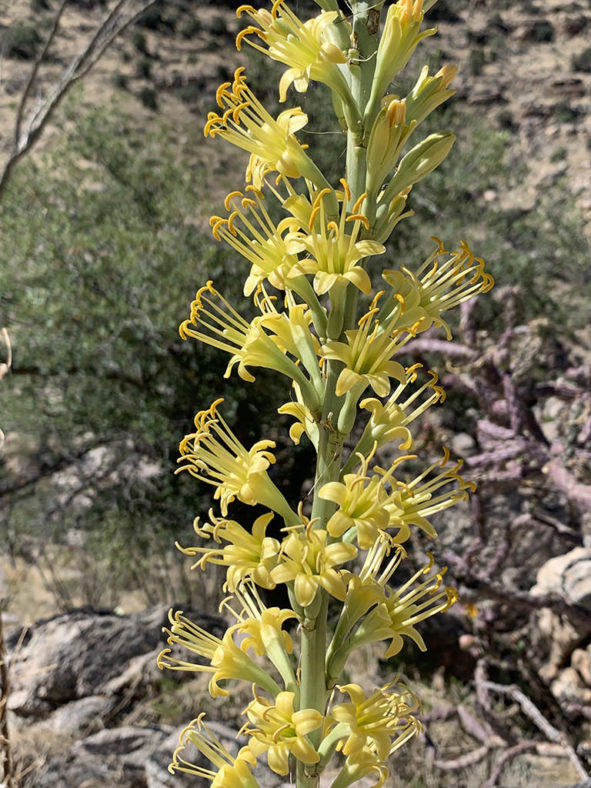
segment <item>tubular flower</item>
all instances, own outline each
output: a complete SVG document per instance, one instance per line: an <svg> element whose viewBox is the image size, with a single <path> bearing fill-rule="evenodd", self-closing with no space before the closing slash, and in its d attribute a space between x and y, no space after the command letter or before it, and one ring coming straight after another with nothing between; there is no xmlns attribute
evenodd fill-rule
<svg viewBox="0 0 591 788"><path fill-rule="evenodd" d="M356 557L358 549L353 545L341 542L327 544L328 531L313 528L309 521L304 527L294 527L281 546L278 566L271 571L272 578L278 583L288 583L293 581L294 594L298 604L304 607L311 605L319 589L324 588L329 594L342 601L346 598L346 573L339 572L336 567Z"/></svg>
<svg viewBox="0 0 591 788"><path fill-rule="evenodd" d="M347 84L337 65L346 63L346 57L342 50L330 41L330 29L338 15L336 11L321 12L318 16L302 23L282 0L278 0L274 3L270 14L266 9L256 9L246 4L237 9L237 16L247 13L259 27L251 25L239 33L235 42L239 51L243 40L256 49L276 60L290 67L283 75L279 84L280 103L285 101L288 87L293 83L299 92L306 92L310 80L318 81L326 84L338 93L346 100L348 93ZM265 44L266 48L249 39L250 35L256 35Z"/></svg>
<svg viewBox="0 0 591 788"><path fill-rule="evenodd" d="M449 88L449 86L459 71L455 65L445 65L435 75L429 76L428 66L424 66L415 85L406 98L406 115L408 120L419 123L437 107L454 95L455 91Z"/></svg>
<svg viewBox="0 0 591 788"><path fill-rule="evenodd" d="M438 238L433 238L437 244L436 250L429 256L415 273L404 267L399 271L388 270L383 272L383 278L392 288L392 292L403 297L411 313L421 315L418 331L422 332L434 325L443 327L449 340L453 337L449 326L441 317L441 313L454 307L480 293L488 292L494 286L494 280L484 269L484 261L480 258L475 258L466 241L461 241L456 252L449 253ZM444 260L439 259L445 255L449 256Z"/></svg>
<svg viewBox="0 0 591 788"><path fill-rule="evenodd" d="M278 413L282 415L289 415L295 418L295 422L291 426L289 430L290 437L295 445L299 445L301 436L305 433L316 448L318 445L319 431L318 424L312 415L310 410L302 403L298 401L284 404L278 409Z"/></svg>
<svg viewBox="0 0 591 788"><path fill-rule="evenodd" d="M232 756L203 720L205 714L201 714L188 725L180 734L180 747L175 750L173 757L173 761L168 768L170 773L181 772L200 777L211 781L211 788L260 788L258 781L253 777L250 767L256 767L256 759L246 747L242 748L236 757ZM185 750L192 745L214 765L218 767L218 771L210 770L187 760L180 754Z"/></svg>
<svg viewBox="0 0 591 788"><path fill-rule="evenodd" d="M288 253L284 234L298 224L293 218L285 218L277 224L270 217L265 205L262 192L250 184L245 190L245 194L239 191L232 192L226 197L225 207L229 214L228 219L215 216L211 217L210 223L214 237L219 241L224 241L251 263L250 273L245 282L244 293L247 297L266 279L277 289L285 290L285 279L297 259L295 255Z"/></svg>
<svg viewBox="0 0 591 788"><path fill-rule="evenodd" d="M399 0L389 6L382 36L378 46L375 72L370 103L383 95L394 78L406 65L418 43L424 38L435 34L437 30L433 28L420 32L420 28L423 20L423 0Z"/></svg>
<svg viewBox="0 0 591 788"><path fill-rule="evenodd" d="M247 87L243 66L235 71L233 83L225 82L218 88L216 96L218 105L223 111L222 116L214 112L209 113L204 132L205 136L221 136L229 142L251 153L246 172L246 181L251 181L256 188L261 189L265 172L276 171L285 176L295 178L302 176L314 181L319 177L317 170L294 135L307 124L307 115L298 108L284 110L275 120Z"/></svg>
<svg viewBox="0 0 591 788"><path fill-rule="evenodd" d="M340 724L339 728L343 730L343 737L337 745L337 750L349 756L366 746L374 752L380 760L385 761L400 738L406 740L420 731L420 724L410 715L419 710L418 700L407 688L401 687L402 692L390 692L397 682L390 682L367 697L360 686L356 684L338 686L339 691L348 694L351 700L347 703L336 704L330 708L330 715Z"/></svg>
<svg viewBox="0 0 591 788"><path fill-rule="evenodd" d="M358 473L345 475L343 482L331 482L323 486L319 491L319 497L336 503L338 507L327 523L327 530L330 535L337 538L354 526L357 530L356 536L359 549L367 549L374 543L380 532L384 532L388 526L390 517L385 505L388 495L382 483L382 479L379 475L368 476L368 464L374 452L367 457L361 457L361 466Z"/></svg>
<svg viewBox="0 0 591 788"><path fill-rule="evenodd" d="M270 570L275 566L280 544L277 539L266 536L266 529L273 517L273 513L267 513L257 518L252 526L252 530L248 531L235 521L215 517L210 509L209 515L212 522L199 526L196 520L194 527L199 536L205 539L213 538L219 545L223 541L227 543L222 547L196 547L180 548L184 554L192 556L202 555L192 568L198 567L204 570L209 563L228 567L226 578L226 587L234 593L238 584L247 579L251 579L259 586L270 589L276 586L270 575Z"/></svg>
<svg viewBox="0 0 591 788"><path fill-rule="evenodd" d="M389 639L390 643L383 656L387 659L400 653L404 643L403 636L410 637L422 651L427 650L424 641L415 625L440 612L444 612L454 604L457 599L456 590L450 587L442 587L444 570L431 576L419 583L414 582L423 574L429 574L433 565L433 560L431 555L428 565L414 574L408 581L398 588L385 587L383 600L370 610L350 639L347 645L349 651L362 644ZM385 581L383 575L377 582L382 586Z"/></svg>
<svg viewBox="0 0 591 788"><path fill-rule="evenodd" d="M270 769L281 776L289 773L289 757L292 753L298 760L306 764L313 764L319 762L319 755L307 738L307 734L321 727L324 718L317 710L309 708L294 711L295 692L280 692L277 696L274 704L265 698L257 695L255 690L255 697L244 711L249 721L241 729L240 734L248 735L250 739L247 746L255 758L266 752Z"/></svg>
<svg viewBox="0 0 591 788"><path fill-rule="evenodd" d="M250 505L262 504L292 521L297 517L267 474L267 469L276 459L268 449L274 448L275 442L268 440L257 441L249 451L240 443L221 415L216 410L223 399L217 399L208 410L200 411L195 418L196 432L185 436L179 447L181 455L178 461L184 463L176 472L186 470L197 479L217 487L213 497L220 500L222 515L227 516L228 506L235 498Z"/></svg>
<svg viewBox="0 0 591 788"><path fill-rule="evenodd" d="M336 195L338 200L342 203L339 223L329 217L325 203L327 195L334 199L335 193L330 189L326 188L319 191L314 199L307 229L289 234L286 239L289 251L294 254L307 253L307 257L292 267L289 276L292 277L303 274L314 274L314 290L320 295L329 292L336 282L351 283L366 295L371 291L371 283L367 272L357 264L365 257L383 253L386 247L373 240L357 240L362 227L368 230L370 222L359 210L367 195L362 195L353 206L351 215L347 215L346 205L351 196L345 179L341 180L344 190ZM350 228L351 233L345 232Z"/></svg>
<svg viewBox="0 0 591 788"><path fill-rule="evenodd" d="M401 337L401 332L392 332L383 326L376 318L380 310L377 304L384 291L380 291L374 298L367 313L358 320L359 329L345 331L347 342L330 341L321 347L322 358L340 360L345 366L339 374L335 393L340 396L353 389L360 395L369 384L378 396L386 396L390 391L390 379L395 378L402 384L406 382L406 373L404 367L398 362L390 359L410 337ZM404 300L400 298L398 304L398 313L404 313ZM390 325L395 322L396 315L390 319Z"/></svg>
<svg viewBox="0 0 591 788"><path fill-rule="evenodd" d="M220 607L229 610L237 621L235 628L240 634L240 647L246 654L251 649L259 656L267 656L282 675L287 690L298 686L289 656L293 651L293 642L290 634L282 628L285 621L297 617L293 610L266 607L252 583L242 584L236 588L235 597L239 602L242 609L238 612L229 605L232 598L223 601Z"/></svg>
<svg viewBox="0 0 591 788"><path fill-rule="evenodd" d="M406 121L406 100L396 97L388 96L384 98L382 107L375 120L369 137L367 153L368 166L367 185L368 192L375 198L382 184L390 172L395 166L403 147L417 124L414 120Z"/></svg>
<svg viewBox="0 0 591 788"><path fill-rule="evenodd" d="M392 484L393 491L384 504L390 515L389 527L404 527L411 524L420 528L431 538L435 538L437 534L427 517L452 506L462 500L467 500L469 491L475 491L475 484L465 479L458 473L463 464L460 459L452 468L445 469L449 459L449 452L445 447L443 460L432 464L410 482L401 482L392 476L398 464L408 458L400 457L387 472L377 467L374 469ZM438 490L453 483L456 485L436 495ZM429 478L432 472L439 469L443 469L433 477Z"/></svg>
<svg viewBox="0 0 591 788"><path fill-rule="evenodd" d="M429 379L409 394L407 389L418 380L418 370L422 368L422 364L416 364L406 368L406 382L399 384L385 403L375 398L365 398L359 404L360 408L370 411L370 417L359 441L344 466L344 473L352 470L358 463L357 459L359 455L368 452L375 443L378 447L396 440L400 450L408 450L412 448L412 438L408 426L433 404L445 401L445 390L437 384L438 376L434 371L428 370Z"/></svg>
<svg viewBox="0 0 591 788"><path fill-rule="evenodd" d="M213 674L209 686L211 697L228 696L228 691L220 687L218 682L225 679L245 680L257 684L274 696L279 692L279 687L269 674L253 662L233 641L233 627L228 629L221 640L192 622L178 610L174 615L171 609L168 616L172 627L162 629L168 636L167 643L171 646L180 645L199 657L209 660L209 665L186 661L175 657L171 649L167 648L161 651L158 657L158 667L183 671L206 672Z"/></svg>
<svg viewBox="0 0 591 788"><path fill-rule="evenodd" d="M252 382L255 378L248 370L249 366L262 367L275 370L307 387L308 381L292 360L286 357L285 351L264 329L271 324L276 331L282 329L282 323L289 322L287 315L278 313L272 308L269 299L259 300L263 314L256 317L250 322L246 321L213 286L211 281L196 293L195 299L191 305L190 318L181 324L179 332L183 340L192 337L232 355L224 376L229 377L233 368L237 363L239 376L245 381ZM297 352L296 344L292 342L288 350Z"/></svg>

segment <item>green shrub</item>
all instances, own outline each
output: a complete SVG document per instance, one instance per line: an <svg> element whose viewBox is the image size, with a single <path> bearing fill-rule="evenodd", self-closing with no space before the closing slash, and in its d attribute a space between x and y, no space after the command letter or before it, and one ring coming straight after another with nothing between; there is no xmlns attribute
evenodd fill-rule
<svg viewBox="0 0 591 788"><path fill-rule="evenodd" d="M143 79L151 79L152 75L152 64L151 60L147 57L140 57L136 64L136 74L138 78Z"/></svg>
<svg viewBox="0 0 591 788"><path fill-rule="evenodd" d="M34 59L38 55L42 42L42 40L35 26L24 24L19 24L6 30L3 35L0 44L5 57L26 60Z"/></svg>
<svg viewBox="0 0 591 788"><path fill-rule="evenodd" d="M157 111L158 107L158 99L156 90L153 87L145 86L140 89L138 94L138 98L144 107L153 111Z"/></svg>
<svg viewBox="0 0 591 788"><path fill-rule="evenodd" d="M591 47L588 47L577 55L573 56L571 64L572 70L585 73L591 73Z"/></svg>

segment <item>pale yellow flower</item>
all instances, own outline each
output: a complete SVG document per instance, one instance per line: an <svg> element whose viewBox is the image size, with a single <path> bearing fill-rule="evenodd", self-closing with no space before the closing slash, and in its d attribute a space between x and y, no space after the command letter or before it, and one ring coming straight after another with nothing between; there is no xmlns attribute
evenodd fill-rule
<svg viewBox="0 0 591 788"><path fill-rule="evenodd" d="M267 752L268 765L276 774L285 775L289 773L289 756L293 755L304 764L313 764L319 762L319 755L307 738L307 734L321 727L324 718L316 709L306 709L294 710L295 692L280 692L273 703L267 699L257 695L255 690L255 697L244 712L249 720L239 732L250 737L248 747L255 757Z"/></svg>
<svg viewBox="0 0 591 788"><path fill-rule="evenodd" d="M236 757L232 756L203 720L205 714L201 714L188 725L180 734L180 746L174 751L173 760L169 767L169 773L181 772L211 781L211 788L260 788L258 781L254 778L250 767L256 767L256 759L246 747L242 748ZM191 744L214 765L218 768L217 772L186 760L182 754Z"/></svg>
<svg viewBox="0 0 591 788"><path fill-rule="evenodd" d="M444 612L452 606L457 599L456 590L450 587L442 587L444 570L431 575L422 582L416 583L419 576L431 573L433 562L431 557L428 565L414 574L408 581L398 588L385 587L383 600L370 610L350 639L347 646L350 651L362 644L383 640L391 640L383 656L387 659L399 653L404 646L404 636L414 641L421 651L426 651L426 645L416 626L420 622L440 612Z"/></svg>
<svg viewBox="0 0 591 788"><path fill-rule="evenodd" d="M249 5L240 6L237 10L238 17L246 12L259 27L251 25L239 33L235 42L239 51L243 40L258 50L289 67L280 80L279 87L280 102L285 101L288 87L293 83L299 92L306 92L310 80L322 82L337 91L346 101L349 93L348 86L337 64L347 63L345 53L330 40L330 31L334 21L339 16L337 11L324 11L303 24L282 0L277 0L273 5L270 13L265 9L256 9ZM254 34L265 44L266 48L250 39Z"/></svg>
<svg viewBox="0 0 591 788"><path fill-rule="evenodd" d="M354 545L338 542L328 544L327 531L322 529L314 529L310 522L305 526L293 528L282 544L278 565L270 573L276 583L293 583L294 595L299 605L306 607L312 604L319 589L324 588L329 594L342 601L346 595L346 581L348 573L340 571L336 568L357 556L357 549Z"/></svg>
<svg viewBox="0 0 591 788"><path fill-rule="evenodd" d="M220 500L222 514L226 517L229 504L236 498L249 505L261 504L279 513L288 521L297 521L298 517L289 506L284 497L268 476L267 468L276 461L269 449L275 447L275 442L268 440L257 441L248 451L238 440L217 409L223 399L217 399L208 410L200 411L195 418L196 432L189 434L181 441L179 462L183 463L176 473L186 470L194 477L215 487L214 499Z"/></svg>
<svg viewBox="0 0 591 788"><path fill-rule="evenodd" d="M298 225L293 217L287 217L276 223L271 218L266 208L262 192L250 184L243 193L239 191L233 191L226 197L225 206L229 214L228 219L212 215L210 222L214 238L224 241L243 257L251 263L251 269L244 286L244 295L250 295L266 278L274 288L285 290L285 280L292 266L297 260L297 256L288 252L284 235Z"/></svg>
<svg viewBox="0 0 591 788"><path fill-rule="evenodd" d="M201 555L192 568L198 567L204 570L208 563L227 566L226 585L230 591L234 592L240 582L251 578L258 586L270 589L276 586L270 575L270 570L276 565L280 544L277 539L266 536L266 529L273 517L273 513L267 513L258 517L255 521L251 530L247 530L235 521L215 517L211 509L209 515L211 522L200 526L197 519L194 525L195 531L204 539L212 538L218 543L227 542L223 547L180 547L182 552L191 556Z"/></svg>
<svg viewBox="0 0 591 788"><path fill-rule="evenodd" d="M329 292L336 283L351 283L364 293L368 294L372 288L368 274L358 263L366 257L384 253L385 247L374 240L358 240L361 230L369 227L368 218L359 212L366 195L362 195L353 206L350 215L347 210L347 203L350 198L349 188L346 181L342 180L343 192L336 193L328 188L322 189L317 193L313 203L307 228L290 233L286 238L289 252L296 254L305 253L306 257L300 260L291 268L290 277L306 274L314 275L314 290L320 295ZM327 207L327 199L334 200L341 202L340 217L338 223L332 219Z"/></svg>
<svg viewBox="0 0 591 788"><path fill-rule="evenodd" d="M449 88L449 86L459 71L455 65L445 65L434 75L429 75L429 66L424 66L418 79L413 88L406 98L406 115L408 119L419 123L438 106L454 95L455 91Z"/></svg>
<svg viewBox="0 0 591 788"><path fill-rule="evenodd" d="M431 406L445 400L445 392L441 386L437 385L438 377L434 371L428 370L429 378L417 388L409 389L418 380L418 370L422 368L422 364L415 364L405 369L406 381L400 383L385 403L375 398L366 398L359 403L360 408L370 411L370 417L360 440L355 448L352 458L356 457L359 452L364 453L375 443L380 446L393 441L399 441L399 448L406 451L412 447L412 440L408 426ZM346 469L354 463L346 462ZM421 398L426 393L425 398Z"/></svg>
<svg viewBox="0 0 591 788"><path fill-rule="evenodd" d="M385 761L391 753L393 743L402 736L405 740L419 732L420 728L416 720L411 715L419 710L418 699L410 691L393 681L376 690L368 698L359 685L353 683L338 687L339 691L349 695L351 702L335 704L330 709L330 715L339 723L344 735L337 745L337 749L348 757L366 746L374 752L380 760ZM402 691L394 692L390 691L395 687Z"/></svg>
<svg viewBox="0 0 591 788"><path fill-rule="evenodd" d="M423 0L400 0L391 4L388 8L383 30L378 46L375 71L371 93L370 104L379 101L396 75L404 68L419 42L424 38L436 34L436 27L421 32L420 28L423 20Z"/></svg>
<svg viewBox="0 0 591 788"><path fill-rule="evenodd" d="M376 472L381 474L391 483L393 490L385 504L390 516L389 527L414 525L420 528L432 539L438 535L427 518L454 505L460 501L467 500L469 491L475 491L476 485L471 481L465 480L459 473L463 463L460 459L450 468L446 467L449 461L449 451L445 447L443 460L433 463L410 481L404 482L394 478L394 472L402 461L413 458L412 456L399 458L388 471L375 467ZM439 492L442 488L446 488L443 492Z"/></svg>
<svg viewBox="0 0 591 788"><path fill-rule="evenodd" d="M196 656L209 661L209 665L189 661L176 657L170 648L163 649L158 656L158 665L160 669L166 668L170 670L211 673L212 677L209 684L209 691L212 697L226 696L230 693L217 683L228 678L257 684L275 697L280 688L271 676L251 660L249 656L234 643L233 634L235 627L229 628L221 639L208 632L188 619L178 610L174 615L171 609L169 613L170 627L163 630L168 636L167 642L169 646L181 646Z"/></svg>
<svg viewBox="0 0 591 788"><path fill-rule="evenodd" d="M271 116L247 86L243 67L236 69L233 83L223 83L218 89L216 96L218 105L223 111L222 116L214 112L209 113L204 132L205 136L220 136L251 154L245 176L257 189L261 188L265 173L274 170L285 176L292 178L303 176L315 181L319 173L294 135L307 124L308 116L297 107L282 111L276 119Z"/></svg>
<svg viewBox="0 0 591 788"><path fill-rule="evenodd" d="M356 540L360 549L368 549L375 541L380 531L384 532L388 527L390 516L385 506L388 494L383 485L383 479L378 475L368 476L368 465L373 456L373 452L367 457L361 457L361 467L357 473L344 475L343 482L328 482L318 492L319 497L334 502L338 507L328 521L327 530L330 536L338 538L351 528L356 528Z"/></svg>
<svg viewBox="0 0 591 788"><path fill-rule="evenodd" d="M441 316L442 312L451 309L479 293L486 293L494 286L494 279L484 269L484 261L480 258L476 258L465 241L461 241L457 250L451 253L445 248L439 239L435 238L437 248L414 273L404 266L399 270L385 270L382 277L391 286L393 294L404 299L408 314L418 318L417 331L422 332L434 325L444 327L448 340L452 338L450 327Z"/></svg>
<svg viewBox="0 0 591 788"><path fill-rule="evenodd" d="M240 648L246 653L252 649L258 656L266 656L275 666L283 678L286 689L291 690L297 687L297 682L290 657L293 651L293 642L289 633L282 628L285 621L298 617L291 609L267 608L261 599L257 590L252 583L241 583L236 589L234 597L224 600L219 608L229 611L236 620L235 630L240 633ZM240 603L240 610L235 610L230 603L235 599Z"/></svg>
<svg viewBox="0 0 591 788"><path fill-rule="evenodd" d="M305 390L309 390L309 382L293 360L286 355L288 351L299 358L300 349L306 352L310 346L314 362L312 369L317 372L318 366L315 339L309 331L302 332L301 324L309 325L311 317L305 304L293 305L294 315L277 312L269 298L258 298L256 302L262 313L251 321L246 321L219 292L210 281L198 291L191 305L190 318L181 324L178 331L183 339L191 337L229 353L231 357L224 376L229 377L234 366L237 365L239 377L250 383L255 379L248 367L261 367L275 370L295 381ZM297 340L293 335L297 330Z"/></svg>
<svg viewBox="0 0 591 788"><path fill-rule="evenodd" d="M318 423L314 418L309 408L299 401L287 403L278 408L278 413L282 415L289 415L295 418L295 422L290 426L289 433L290 437L295 445L299 445L301 437L305 432L313 445L317 448L319 433Z"/></svg>
<svg viewBox="0 0 591 788"><path fill-rule="evenodd" d="M359 328L345 331L346 342L336 341L329 341L322 346L320 351L323 358L341 361L344 365L337 380L336 391L338 397L353 389L359 397L367 386L371 386L378 396L387 396L390 391L392 377L402 383L406 383L406 373L404 367L399 362L392 360L392 356L401 349L412 333L412 326L405 338L401 331L393 332L390 327L396 322L396 316L392 317L385 325L377 319L380 310L377 304L384 291L380 291L374 299L367 313L362 316L358 322ZM401 297L399 305L399 313L404 312L404 302Z"/></svg>

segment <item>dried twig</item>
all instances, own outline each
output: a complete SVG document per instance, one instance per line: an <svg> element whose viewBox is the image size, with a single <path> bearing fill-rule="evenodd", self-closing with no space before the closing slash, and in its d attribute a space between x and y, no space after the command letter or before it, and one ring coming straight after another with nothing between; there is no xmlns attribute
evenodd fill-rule
<svg viewBox="0 0 591 788"><path fill-rule="evenodd" d="M7 705L9 690L9 681L4 639L2 616L0 611L0 688L1 692L0 699L0 745L2 749L3 787L8 788L12 788L13 766L7 712Z"/></svg>
<svg viewBox="0 0 591 788"><path fill-rule="evenodd" d="M536 748L539 743L534 740L527 740L509 748L501 755L494 768L488 780L482 784L481 788L494 788L501 775L506 763L523 753Z"/></svg>
<svg viewBox="0 0 591 788"><path fill-rule="evenodd" d="M565 750L578 773L583 779L589 776L584 766L564 734L549 722L531 700L517 687L512 685L506 686L487 680L482 683L486 689L509 696L518 703L524 713L546 737L550 741L560 744Z"/></svg>
<svg viewBox="0 0 591 788"><path fill-rule="evenodd" d="M113 7L105 16L80 54L76 56L27 115L27 110L30 99L38 83L39 70L56 38L67 0L61 0L46 41L33 66L18 105L11 149L0 173L0 200L8 183L15 166L34 146L54 112L73 85L89 72L117 36L136 20L151 6L159 0L118 0Z"/></svg>

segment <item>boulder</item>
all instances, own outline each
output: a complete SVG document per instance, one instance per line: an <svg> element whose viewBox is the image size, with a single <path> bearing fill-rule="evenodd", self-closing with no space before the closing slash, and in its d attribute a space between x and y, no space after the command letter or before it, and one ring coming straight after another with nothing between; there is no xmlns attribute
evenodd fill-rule
<svg viewBox="0 0 591 788"><path fill-rule="evenodd" d="M536 584L531 591L532 595L558 594L568 603L579 606L591 611L591 547L577 547L564 554L550 559L538 571Z"/></svg>

